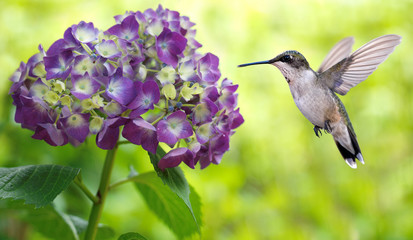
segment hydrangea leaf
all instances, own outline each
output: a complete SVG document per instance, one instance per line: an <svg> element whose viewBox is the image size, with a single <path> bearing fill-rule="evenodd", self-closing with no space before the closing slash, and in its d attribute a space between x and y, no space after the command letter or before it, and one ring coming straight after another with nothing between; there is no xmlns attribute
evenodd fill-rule
<svg viewBox="0 0 413 240"><path fill-rule="evenodd" d="M124 234L123 234L120 236L119 236L118 240L148 240L140 234L135 232L129 232Z"/></svg>
<svg viewBox="0 0 413 240"><path fill-rule="evenodd" d="M80 235L80 239L84 239L84 235L87 228L88 222L82 218L76 216L70 215L70 219L73 223L76 229L76 230ZM99 224L98 227L97 236L96 234L96 239L102 240L109 239L113 239L115 235L115 233L113 229L108 226L103 224Z"/></svg>
<svg viewBox="0 0 413 240"><path fill-rule="evenodd" d="M24 204L23 200L13 201L9 200L0 200L0 211L3 213L7 213L9 210L16 218L28 223L37 232L41 233L45 237L52 239L69 240L79 240L78 233L74 224L70 220L69 216L55 209L53 205L49 205L42 208L34 209L33 206Z"/></svg>
<svg viewBox="0 0 413 240"><path fill-rule="evenodd" d="M42 207L52 202L58 194L65 190L79 173L80 169L66 166L52 165L29 165L25 166L12 168L0 168L0 199L10 198L15 199L20 199L24 200L26 204L33 204L37 208Z"/></svg>
<svg viewBox="0 0 413 240"><path fill-rule="evenodd" d="M192 202L191 198L193 194L191 194L194 190L191 192L191 189L185 177L183 171L179 167L169 168L162 170L157 166L161 158L166 155L166 152L159 145L155 154L148 152L151 161L157 174L161 179L163 183L167 185L178 197L182 199L190 211L194 220L198 227L199 232L199 227L202 223L200 217L200 206L194 206L194 209L191 204ZM199 198L197 202L199 203ZM199 211L196 210L197 207Z"/></svg>
<svg viewBox="0 0 413 240"><path fill-rule="evenodd" d="M134 178L135 185L143 197L150 209L174 232L179 239L190 236L197 232L200 233L199 227L201 214L200 209L200 201L199 197L193 188L188 185L186 181L188 195L186 201L176 194L160 180L154 172L148 172L150 173L141 174L135 177ZM189 207L187 204L188 201Z"/></svg>
<svg viewBox="0 0 413 240"><path fill-rule="evenodd" d="M41 208L35 209L30 205L25 205L22 200L15 201L7 200L0 200L0 211L7 214L7 210L14 216L19 219L30 224L36 231L51 239L68 240L78 240L83 239L81 235L86 229L87 225L87 221L76 216L65 214L59 211L52 205ZM99 224L97 235L97 239L113 239L115 234L112 228L105 225Z"/></svg>

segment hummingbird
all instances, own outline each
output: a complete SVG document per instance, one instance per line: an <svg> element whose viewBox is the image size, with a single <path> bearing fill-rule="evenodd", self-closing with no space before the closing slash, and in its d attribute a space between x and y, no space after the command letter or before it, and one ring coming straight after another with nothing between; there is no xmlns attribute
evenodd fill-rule
<svg viewBox="0 0 413 240"><path fill-rule="evenodd" d="M366 79L393 52L395 48L401 41L401 36L392 34L376 38L365 44L351 54L354 37L348 37L335 44L325 58L317 71L312 69L304 56L297 51L293 50L286 51L269 60L249 63L237 66L242 67L261 64L271 64L278 68L281 72L288 84L293 98L296 105L303 115L314 125L313 129L317 137L320 137L322 129L326 132L332 135L338 149L346 163L352 168L357 168L356 159L364 165L364 160L357 139L356 135L344 105L336 94L345 95L350 89Z"/></svg>

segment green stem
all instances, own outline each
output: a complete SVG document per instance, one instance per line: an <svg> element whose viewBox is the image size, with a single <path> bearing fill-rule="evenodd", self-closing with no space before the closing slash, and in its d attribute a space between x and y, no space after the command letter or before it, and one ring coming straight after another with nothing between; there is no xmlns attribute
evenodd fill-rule
<svg viewBox="0 0 413 240"><path fill-rule="evenodd" d="M99 199L91 193L89 189L85 186L81 179L80 180L78 176L74 179L74 182L90 200L94 203L98 203L99 201Z"/></svg>
<svg viewBox="0 0 413 240"><path fill-rule="evenodd" d="M118 146L117 143L113 150L108 150L103 168L99 188L96 196L98 200L95 204L94 202L89 218L88 225L85 236L85 240L94 240L96 236L99 221L101 217L105 200L109 189L109 185L111 173L113 168L115 156Z"/></svg>
<svg viewBox="0 0 413 240"><path fill-rule="evenodd" d="M182 104L183 107L194 107L197 105L193 104Z"/></svg>
<svg viewBox="0 0 413 240"><path fill-rule="evenodd" d="M157 119L153 122L151 123L153 126L161 120L168 114L166 112L163 114Z"/></svg>
<svg viewBox="0 0 413 240"><path fill-rule="evenodd" d="M156 69L151 69L147 68L146 70L149 72L159 73L157 72L161 71Z"/></svg>
<svg viewBox="0 0 413 240"><path fill-rule="evenodd" d="M87 44L81 43L80 42L81 45L88 54L91 55L94 53L92 51Z"/></svg>
<svg viewBox="0 0 413 240"><path fill-rule="evenodd" d="M114 183L109 186L109 189L112 189L118 186L131 181L134 181L134 178L137 176L132 176L134 177L129 177L118 181Z"/></svg>
<svg viewBox="0 0 413 240"><path fill-rule="evenodd" d="M132 142L125 140L123 141L118 141L118 145L126 144L130 144Z"/></svg>

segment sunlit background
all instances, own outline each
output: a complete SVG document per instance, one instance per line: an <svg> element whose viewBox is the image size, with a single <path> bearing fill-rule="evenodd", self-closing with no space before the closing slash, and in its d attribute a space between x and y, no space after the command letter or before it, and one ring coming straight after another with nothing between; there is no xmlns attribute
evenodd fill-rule
<svg viewBox="0 0 413 240"><path fill-rule="evenodd" d="M47 49L54 41L60 38L68 27L81 21L92 22L103 31L115 23L113 17L128 10L135 11L156 8L158 4L187 16L196 23L197 39L203 45L201 52L211 52L219 57L221 74L239 85L238 104L246 121L231 139L231 150L225 155L221 164L202 170L192 170L182 165L188 179L202 198L204 222L201 239L413 239L413 56L413 13L413 1L366 1L352 0L332 1L276 0L254 1L248 0L228 1L216 0L186 1L120 0L115 1L81 0L74 1L2 0L0 4L0 167L11 167L20 165L53 163L81 167L85 183L95 191L105 152L97 148L92 137L83 147L51 147L44 142L31 139L32 132L21 128L13 120L15 110L8 92L11 82L7 79L20 64L36 53L40 43ZM366 164L355 170L346 165L329 134L317 138L313 131L313 125L304 118L294 104L287 84L281 74L275 67L264 65L238 69L237 64L269 59L285 50L298 50L305 56L313 69L317 69L330 48L341 39L348 36L355 36L354 50L372 39L385 34L398 34L403 37L402 42L389 57L367 80L353 89L342 99L352 120ZM141 197L131 184L122 186L109 193L101 222L113 226L117 235L135 230L150 239L175 239L174 235L147 207ZM135 145L122 145L119 151L112 181L126 177L130 163L141 173L153 169L145 152ZM91 204L74 185L56 199L55 203L61 210L87 218ZM0 239L15 220L12 213L0 212ZM22 225L28 239L46 239L30 227Z"/></svg>

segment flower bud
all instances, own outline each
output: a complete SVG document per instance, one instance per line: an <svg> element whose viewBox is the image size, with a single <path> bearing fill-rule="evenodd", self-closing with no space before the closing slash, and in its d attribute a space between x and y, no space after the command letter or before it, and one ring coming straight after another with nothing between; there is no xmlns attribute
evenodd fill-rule
<svg viewBox="0 0 413 240"><path fill-rule="evenodd" d="M162 92L167 99L171 99L171 100L175 99L176 95L176 90L173 84L168 84L163 87L161 92Z"/></svg>
<svg viewBox="0 0 413 240"><path fill-rule="evenodd" d="M53 91L48 91L44 96L44 100L49 103L49 104L54 105L59 101L59 97L57 93Z"/></svg>
<svg viewBox="0 0 413 240"><path fill-rule="evenodd" d="M103 123L104 122L103 118L99 117L93 117L89 124L89 129L92 134L96 134L102 129Z"/></svg>
<svg viewBox="0 0 413 240"><path fill-rule="evenodd" d="M170 66L167 66L163 68L162 67L161 71L156 74L156 78L160 81L162 85L170 84L174 84L177 76L175 69Z"/></svg>

